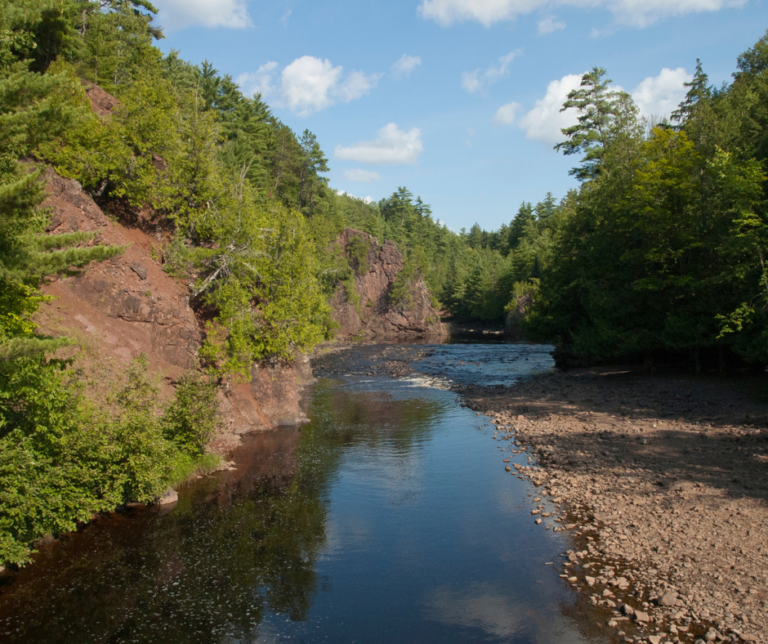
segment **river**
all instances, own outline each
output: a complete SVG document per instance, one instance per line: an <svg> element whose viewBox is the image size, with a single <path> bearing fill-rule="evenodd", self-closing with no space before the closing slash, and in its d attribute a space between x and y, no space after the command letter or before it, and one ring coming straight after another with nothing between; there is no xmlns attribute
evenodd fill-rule
<svg viewBox="0 0 768 644"><path fill-rule="evenodd" d="M15 575L0 578L0 642L75 643L139 642L166 643L325 642L408 643L495 642L557 644L606 642L595 628L596 617L559 576L561 553L570 547L568 535L535 524L531 515L536 488L505 471L504 457L525 464L527 454L513 455L495 440L493 425L460 404L449 383L512 384L516 379L553 368L547 347L516 344L454 344L398 348L400 361L410 361L416 372L401 378L364 375L368 345L355 349L336 365L356 365L348 370L327 368L312 390L309 405L310 424L247 436L235 455L236 469L200 478L181 489L178 505L169 511L138 507L104 516L62 540L43 546L33 564Z"/></svg>

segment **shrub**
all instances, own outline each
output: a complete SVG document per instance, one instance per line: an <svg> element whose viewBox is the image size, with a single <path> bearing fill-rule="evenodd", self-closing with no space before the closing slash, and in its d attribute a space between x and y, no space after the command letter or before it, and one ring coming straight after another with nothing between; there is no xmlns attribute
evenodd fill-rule
<svg viewBox="0 0 768 644"><path fill-rule="evenodd" d="M201 455L211 438L217 431L221 424L216 382L210 377L195 371L190 371L185 374L177 384L175 398L163 416L166 437L173 441L181 450L192 455Z"/></svg>

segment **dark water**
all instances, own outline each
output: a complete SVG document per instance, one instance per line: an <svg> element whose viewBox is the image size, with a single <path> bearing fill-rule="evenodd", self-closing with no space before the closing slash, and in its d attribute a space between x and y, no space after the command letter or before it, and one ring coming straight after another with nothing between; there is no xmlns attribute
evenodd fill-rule
<svg viewBox="0 0 768 644"><path fill-rule="evenodd" d="M169 512L140 508L100 519L66 540L44 547L33 565L0 584L0 640L4 642L88 643L93 642L334 642L502 642L551 644L604 641L590 630L595 620L558 576L558 554L570 546L567 537L535 525L530 514L533 487L505 473L499 446L483 417L459 406L453 393L438 387L452 369L459 377L463 361L469 379L508 380L512 371L529 373L552 365L543 348L508 345L479 346L451 345L439 347L424 359L423 371L432 375L399 380L368 378L321 379L313 390L309 425L250 436L236 455L237 469L201 479L181 490L179 505Z"/></svg>

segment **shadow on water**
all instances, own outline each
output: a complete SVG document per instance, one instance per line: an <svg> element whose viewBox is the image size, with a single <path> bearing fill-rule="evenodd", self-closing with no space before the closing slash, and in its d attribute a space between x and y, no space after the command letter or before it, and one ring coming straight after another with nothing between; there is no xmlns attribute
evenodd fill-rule
<svg viewBox="0 0 768 644"><path fill-rule="evenodd" d="M406 380L356 377L320 380L313 390L309 425L247 436L234 457L238 468L194 481L181 491L178 505L169 512L137 507L102 517L61 541L42 547L33 565L5 579L0 591L0 640L10 643L215 642L503 642L557 644L606 641L594 627L595 616L580 605L547 562L568 546L566 538L533 525L528 504L532 491L525 483L504 474L499 454L489 437L493 427L456 404L453 393Z"/></svg>

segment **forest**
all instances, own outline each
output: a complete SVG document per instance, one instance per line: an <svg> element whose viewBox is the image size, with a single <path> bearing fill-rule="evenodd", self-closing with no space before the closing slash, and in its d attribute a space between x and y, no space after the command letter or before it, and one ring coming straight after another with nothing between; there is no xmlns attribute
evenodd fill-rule
<svg viewBox="0 0 768 644"><path fill-rule="evenodd" d="M147 0L0 0L0 483L0 563L25 563L36 539L70 530L93 514L129 501L146 502L213 458L204 449L218 422L215 401L217 381L229 373L245 379L254 360L284 361L333 337L334 326L328 301L340 282L354 298L354 269L333 241L346 226L394 241L407 261L391 294L392 306L407 306L408 286L422 275L438 307L455 320L500 324L513 315L529 340L551 342L576 353L608 359L664 351L724 350L754 364L768 362L765 248L768 241L765 160L768 150L768 36L739 56L732 83L714 88L700 63L683 102L669 119L651 123L641 119L630 95L612 90L605 69L591 70L563 107L579 111L578 124L564 131L558 151L579 159L572 172L580 184L559 201L549 193L537 204L523 202L508 224L490 233L476 224L456 234L434 220L430 207L403 186L376 204L334 191L327 180L328 160L313 132L296 133L278 119L259 95L245 96L231 76L219 73L211 64L192 65L174 51L164 55L155 43L164 36L152 21L157 9ZM173 232L164 254L164 270L192 282L192 299L210 313L198 369L179 384L173 401L162 402L144 361L134 362L106 404L89 399L77 382L77 358L57 358L57 351L76 342L40 334L33 315L48 298L40 290L48 276L75 272L121 253L123 248L97 244L91 233L43 234L52 213L44 209L43 170L48 166L77 181L101 204L148 210ZM96 84L121 103L108 120L93 112L85 91Z"/></svg>

